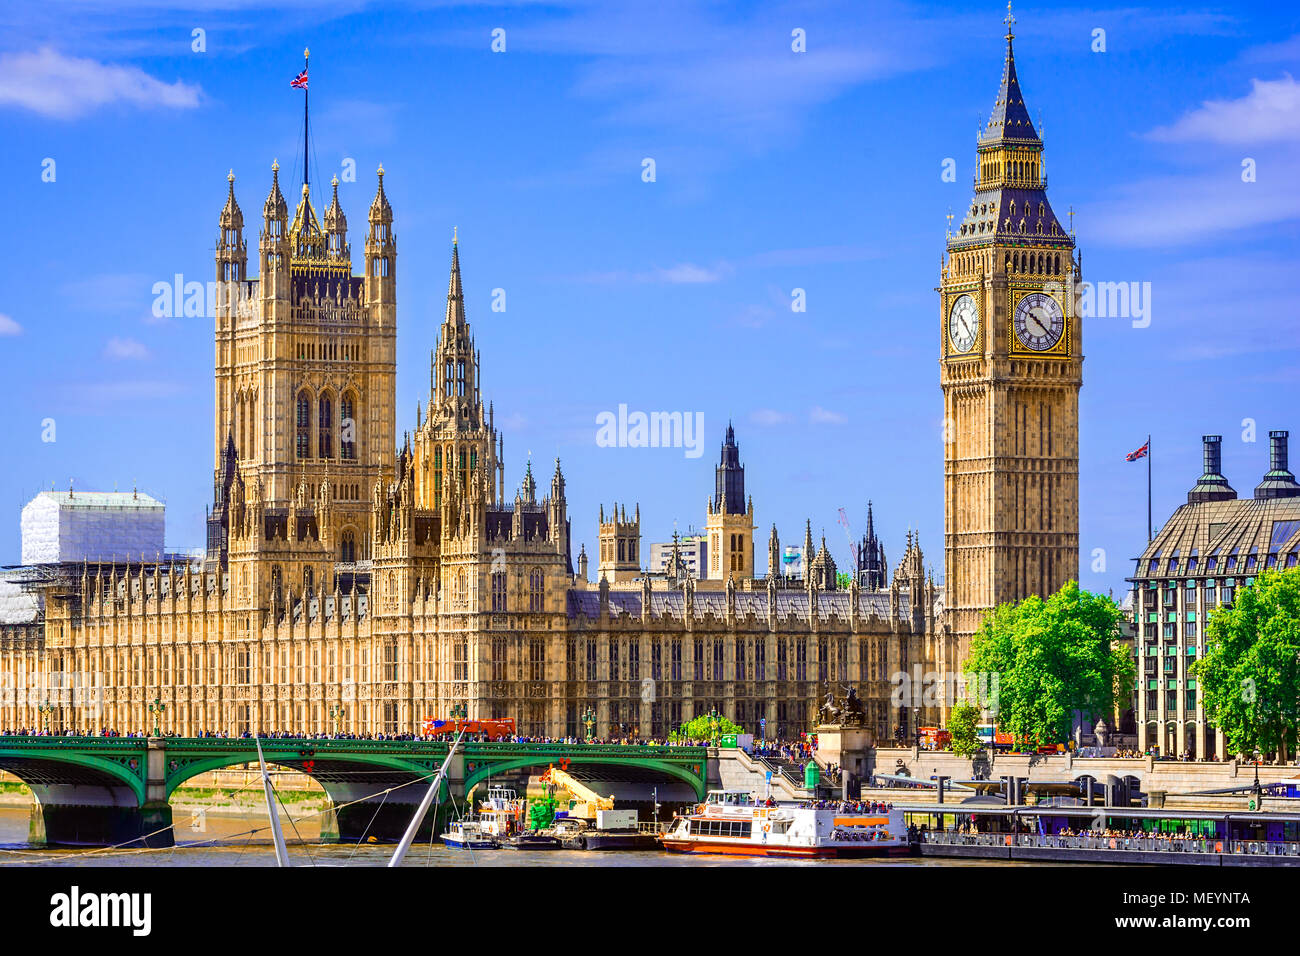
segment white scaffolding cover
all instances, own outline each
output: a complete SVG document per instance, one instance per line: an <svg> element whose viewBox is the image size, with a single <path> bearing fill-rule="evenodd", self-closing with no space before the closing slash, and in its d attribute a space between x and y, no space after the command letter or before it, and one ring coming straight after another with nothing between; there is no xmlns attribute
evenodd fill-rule
<svg viewBox="0 0 1300 956"><path fill-rule="evenodd" d="M21 518L23 565L61 562L104 561L151 560L164 551L165 505L148 495L136 493L43 492L25 506Z"/></svg>

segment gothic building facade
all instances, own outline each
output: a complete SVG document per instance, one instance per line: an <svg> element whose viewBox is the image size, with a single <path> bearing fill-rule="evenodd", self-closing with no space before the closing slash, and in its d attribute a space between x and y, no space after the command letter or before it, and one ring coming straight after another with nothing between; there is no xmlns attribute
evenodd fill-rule
<svg viewBox="0 0 1300 956"><path fill-rule="evenodd" d="M466 315L458 242L453 241L445 312L430 354L429 396L399 439L396 414L397 242L382 166L367 216L362 270L356 274L337 186L319 219L306 182L291 219L274 164L257 244L257 276L249 276L243 217L230 175L216 251L214 486L204 561L149 560L42 568L27 577L44 614L40 648L33 650L30 633L3 635L0 665L10 675L38 669L54 690L47 710L31 700L2 714L7 726L142 729L158 721L165 730L413 732L425 716L514 717L523 734L576 735L589 708L598 734L657 736L712 708L772 737L806 730L824 693L857 685L876 739L913 736L920 724L943 719L944 700L919 695L923 679L960 669L963 645L986 607L1025 594L1052 590L1077 571L1077 402L1081 357L1076 301L1080 266L1045 197L1039 141L1021 99L1008 35L1006 67L995 113L980 141L976 197L942 267L941 383L952 434L945 457L945 589L936 586L911 533L891 572L872 515L845 588L829 550L804 524L801 578L783 576L780 534L771 527L766 575L755 563L756 511L733 428L727 428L704 518L708 558L696 579L671 559L668 574L643 560L639 505L601 506L596 574L589 580L586 547L573 554L565 476L558 461L544 491L527 463L516 491L508 494L504 441L483 391L484 367Z"/></svg>

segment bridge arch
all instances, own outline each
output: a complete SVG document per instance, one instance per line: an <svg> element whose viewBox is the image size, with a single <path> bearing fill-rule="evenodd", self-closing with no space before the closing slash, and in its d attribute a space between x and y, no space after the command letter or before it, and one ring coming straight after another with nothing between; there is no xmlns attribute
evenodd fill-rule
<svg viewBox="0 0 1300 956"><path fill-rule="evenodd" d="M530 756L513 756L494 759L478 756L466 758L466 774L463 787L465 793L471 793L474 787L492 775L525 768L544 766L566 760L571 765L597 765L609 767L635 767L661 773L692 786L698 800L706 797L706 785L703 762L699 774L694 773L686 766L670 761L648 758L615 758L598 755L582 755L580 747L575 749L559 758L551 754L537 754Z"/></svg>
<svg viewBox="0 0 1300 956"><path fill-rule="evenodd" d="M147 757L142 746L138 752L126 752L119 759L73 750L63 750L47 746L33 748L3 744L4 738L0 736L0 768L16 776L31 788L39 800L42 793L58 787L103 787L108 792L119 793L124 789L135 801L130 806L141 807L146 801L146 788L144 764ZM122 799L114 799L110 805L128 806Z"/></svg>

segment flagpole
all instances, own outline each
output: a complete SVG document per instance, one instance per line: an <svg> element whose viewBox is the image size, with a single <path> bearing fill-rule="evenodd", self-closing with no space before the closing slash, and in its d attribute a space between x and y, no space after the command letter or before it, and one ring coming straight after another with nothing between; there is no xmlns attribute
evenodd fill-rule
<svg viewBox="0 0 1300 956"><path fill-rule="evenodd" d="M1151 443L1151 437L1149 434L1147 446L1148 474L1148 544L1153 540L1152 521L1152 499L1151 460L1152 456Z"/></svg>
<svg viewBox="0 0 1300 956"><path fill-rule="evenodd" d="M309 154L308 125L308 110L309 90L309 86L304 86L304 152L303 156L304 162L303 179L304 185L308 185L309 181L308 158ZM304 74L308 70L309 48L304 48Z"/></svg>

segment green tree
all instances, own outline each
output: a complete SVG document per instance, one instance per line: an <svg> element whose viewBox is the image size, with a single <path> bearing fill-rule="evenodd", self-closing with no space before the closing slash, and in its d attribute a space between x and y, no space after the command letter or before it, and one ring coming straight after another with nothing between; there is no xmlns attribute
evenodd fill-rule
<svg viewBox="0 0 1300 956"><path fill-rule="evenodd" d="M1133 686L1135 668L1130 651L1120 640L1121 610L1109 597L1088 593L1071 580L1045 601L1037 596L1001 605L987 615L974 636L965 669L978 687L987 688L991 699L979 701L995 713L998 726L1020 740L1048 744L1067 740L1075 710L1110 716L1117 704L1127 700Z"/></svg>
<svg viewBox="0 0 1300 956"><path fill-rule="evenodd" d="M1256 750L1283 755L1295 752L1300 715L1300 569L1261 572L1252 585L1238 589L1234 605L1214 610L1206 627L1206 654L1190 669L1199 684L1207 720L1224 732L1230 752L1248 754Z"/></svg>
<svg viewBox="0 0 1300 956"><path fill-rule="evenodd" d="M947 727L951 735L951 750L956 754L963 757L973 757L981 748L981 743L978 738L977 730L981 709L971 701L961 701L955 705L949 715Z"/></svg>
<svg viewBox="0 0 1300 956"><path fill-rule="evenodd" d="M683 723L679 729L670 735L670 739L679 740L703 740L712 738L715 726L710 722L715 719L706 714L694 718L690 721ZM716 733L720 735L744 732L742 727L720 714L716 718Z"/></svg>

